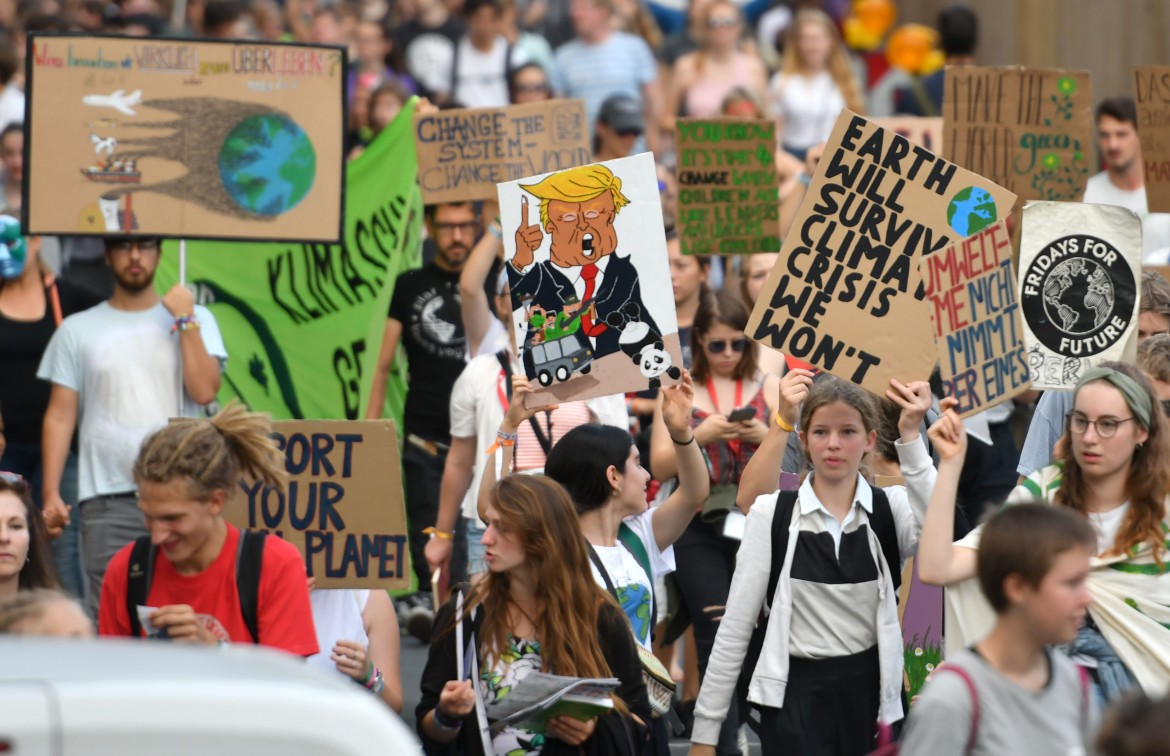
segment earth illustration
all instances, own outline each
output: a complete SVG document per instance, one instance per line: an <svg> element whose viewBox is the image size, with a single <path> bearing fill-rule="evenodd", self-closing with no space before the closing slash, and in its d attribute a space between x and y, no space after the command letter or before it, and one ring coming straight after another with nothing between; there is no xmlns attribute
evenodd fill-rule
<svg viewBox="0 0 1170 756"><path fill-rule="evenodd" d="M1089 333L1105 322L1113 308L1115 293L1113 284L1104 268L1094 261L1079 258L1065 261L1056 266L1044 281L1043 294L1044 309L1051 322L1066 333L1076 335Z"/></svg>
<svg viewBox="0 0 1170 756"><path fill-rule="evenodd" d="M218 162L220 176L230 197L243 209L262 216L279 216L293 208L307 195L315 179L316 158L313 144L300 126L283 114L266 114L247 117L231 131L220 150Z"/></svg>
<svg viewBox="0 0 1170 756"><path fill-rule="evenodd" d="M994 200L990 194L982 188L972 186L964 189L954 196L947 209L947 222L959 236L964 238L980 231L996 222L997 212Z"/></svg>

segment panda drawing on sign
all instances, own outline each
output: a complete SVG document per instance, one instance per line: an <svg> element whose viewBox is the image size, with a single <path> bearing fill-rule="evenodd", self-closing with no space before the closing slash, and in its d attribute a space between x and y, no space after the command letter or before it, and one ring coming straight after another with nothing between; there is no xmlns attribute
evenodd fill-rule
<svg viewBox="0 0 1170 756"><path fill-rule="evenodd" d="M647 323L640 320L641 310L637 303L629 301L620 310L609 313L605 321L609 327L620 330L618 346L640 369L642 375L648 379L648 387L654 389L661 388L661 376L665 375L676 380L681 377L681 369L673 363L672 358L666 350L662 336Z"/></svg>

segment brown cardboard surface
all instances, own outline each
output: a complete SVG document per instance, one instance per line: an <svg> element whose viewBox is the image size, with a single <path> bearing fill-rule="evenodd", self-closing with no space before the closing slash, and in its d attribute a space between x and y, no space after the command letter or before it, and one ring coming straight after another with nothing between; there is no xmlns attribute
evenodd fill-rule
<svg viewBox="0 0 1170 756"><path fill-rule="evenodd" d="M244 478L229 499L224 517L237 526L274 533L293 544L305 556L307 573L316 579L317 588L376 588L394 590L409 588L411 577L406 520L395 425L390 421L291 421L274 422L276 437L285 453L290 485L285 495Z"/></svg>
<svg viewBox="0 0 1170 756"><path fill-rule="evenodd" d="M1147 205L1148 212L1170 212L1170 66L1138 66L1134 68L1135 86L1135 96L1144 170Z"/></svg>
<svg viewBox="0 0 1170 756"><path fill-rule="evenodd" d="M1027 200L1079 201L1084 194L1094 148L1093 105L1090 76L1088 71L1010 67L983 67L966 66L946 68L943 105L944 131L943 157L988 178Z"/></svg>
<svg viewBox="0 0 1170 756"><path fill-rule="evenodd" d="M775 168L776 126L773 121L732 118L714 119L680 119L676 126L678 200L677 204L678 230L683 254L745 254L780 251L779 176Z"/></svg>
<svg viewBox="0 0 1170 756"><path fill-rule="evenodd" d="M496 184L587 164L592 161L584 103L579 100L555 100L500 108L456 109L414 116L414 132L419 164L419 178L425 204L431 204L496 198Z"/></svg>
<svg viewBox="0 0 1170 756"><path fill-rule="evenodd" d="M905 137L913 143L922 146L936 154L942 154L944 126L943 117L928 117L895 116L870 119L879 126L892 130Z"/></svg>
<svg viewBox="0 0 1170 756"><path fill-rule="evenodd" d="M921 283L918 265L923 253L936 251L1008 214L1016 198L1012 193L943 159L846 109L839 118L776 264L762 292L744 333L762 343L884 396L890 380L926 380L936 360L929 313L925 301L916 297Z"/></svg>
<svg viewBox="0 0 1170 756"><path fill-rule="evenodd" d="M1030 382L1023 327L1016 294L1016 280L1012 264L1013 250L1006 220L1001 220L977 233L923 258L921 271L933 324L944 394L960 401L957 410L961 417L969 417L1006 401L1028 389Z"/></svg>
<svg viewBox="0 0 1170 756"><path fill-rule="evenodd" d="M181 238L282 240L331 243L340 240L344 196L344 53L341 48L263 43L40 35L30 38L28 122L26 132L25 228L28 233L75 235L139 234Z"/></svg>

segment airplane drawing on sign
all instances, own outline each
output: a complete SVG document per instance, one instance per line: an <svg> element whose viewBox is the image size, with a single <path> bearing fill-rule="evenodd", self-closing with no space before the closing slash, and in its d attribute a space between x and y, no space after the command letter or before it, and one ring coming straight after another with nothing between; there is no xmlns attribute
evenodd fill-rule
<svg viewBox="0 0 1170 756"><path fill-rule="evenodd" d="M135 116L136 112L130 107L141 104L141 90L136 90L129 94L125 94L124 90L119 89L109 95L87 95L82 98L84 104L96 107L110 107L126 115Z"/></svg>

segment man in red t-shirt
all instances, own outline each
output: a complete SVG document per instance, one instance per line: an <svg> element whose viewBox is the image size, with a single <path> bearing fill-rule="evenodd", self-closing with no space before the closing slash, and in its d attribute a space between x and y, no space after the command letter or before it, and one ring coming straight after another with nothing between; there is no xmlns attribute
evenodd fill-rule
<svg viewBox="0 0 1170 756"><path fill-rule="evenodd" d="M139 481L139 504L156 550L146 607L154 608L142 628L165 629L167 638L178 641L212 644L222 642L255 643L242 614L236 576L240 530L222 519L226 493L217 489L207 502L191 501L187 480L177 479L164 483ZM303 558L294 546L272 535L264 540L257 600L257 626L260 644L307 657L318 652ZM109 563L102 587L99 615L100 636L132 636L127 600L132 543L120 550Z"/></svg>

